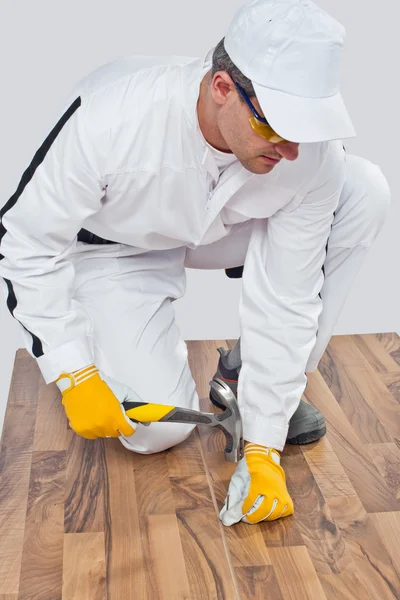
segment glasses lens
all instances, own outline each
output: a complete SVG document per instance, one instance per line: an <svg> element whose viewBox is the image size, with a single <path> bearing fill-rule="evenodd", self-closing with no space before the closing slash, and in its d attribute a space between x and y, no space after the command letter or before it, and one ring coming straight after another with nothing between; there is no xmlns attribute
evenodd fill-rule
<svg viewBox="0 0 400 600"><path fill-rule="evenodd" d="M265 138L269 141L280 144L289 143L288 141L281 137L267 124L263 123L258 120L254 116L249 119L251 125L254 130Z"/></svg>

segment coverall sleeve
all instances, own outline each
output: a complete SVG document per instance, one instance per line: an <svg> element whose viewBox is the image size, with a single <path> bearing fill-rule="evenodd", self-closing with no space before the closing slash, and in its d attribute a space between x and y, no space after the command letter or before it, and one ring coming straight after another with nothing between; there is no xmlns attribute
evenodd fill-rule
<svg viewBox="0 0 400 600"><path fill-rule="evenodd" d="M323 265L326 255L327 242L345 178L345 156L341 143L330 143L322 164L311 186L299 205L290 212L278 211L268 219L260 219L255 221L244 266L241 295L239 305L242 367L239 375L238 398L243 421L244 439L283 451L287 435L290 418L298 407L307 382L305 371L308 359L315 344L318 327L318 317L322 310L322 300L319 294L324 281Z"/></svg>
<svg viewBox="0 0 400 600"><path fill-rule="evenodd" d="M67 256L76 243L76 236L84 220L101 209L101 199L104 195L104 189L92 136L88 134L87 122L91 107L78 96L66 110L35 155L31 163L23 174L16 191L0 211L0 285L4 289L7 306L14 318L20 323L25 345L30 354L36 358L46 383L53 381L64 371L68 372L93 363L93 352L91 346L92 325L89 317L82 306L72 298L74 269Z"/></svg>

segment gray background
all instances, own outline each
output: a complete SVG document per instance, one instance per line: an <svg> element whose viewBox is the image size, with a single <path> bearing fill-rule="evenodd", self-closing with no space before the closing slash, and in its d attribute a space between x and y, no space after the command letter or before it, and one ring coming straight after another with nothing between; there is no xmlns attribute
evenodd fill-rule
<svg viewBox="0 0 400 600"><path fill-rule="evenodd" d="M107 3L93 0L61 2L54 0L19 1L2 0L0 7L1 108L0 113L1 207L15 191L23 172L55 123L58 112L73 85L89 71L120 56L132 54L169 54L201 56L223 37L236 9L244 3L237 0L203 0L197 4L181 0L138 2L116 0ZM318 4L346 26L347 36L342 61L342 92L358 136L345 142L347 151L367 158L381 167L391 186L393 198L390 214L359 273L336 327L334 334L400 331L398 255L400 215L399 201L399 160L398 143L399 133L398 58L400 54L398 28L399 7L395 0L366 3L362 0L319 0ZM213 339L236 338L239 334L238 308L241 280L229 280L222 271L188 270L188 287L186 296L175 303L178 320L184 339ZM1 293L0 305L0 430L2 425L15 351L22 343L18 325L9 314Z"/></svg>

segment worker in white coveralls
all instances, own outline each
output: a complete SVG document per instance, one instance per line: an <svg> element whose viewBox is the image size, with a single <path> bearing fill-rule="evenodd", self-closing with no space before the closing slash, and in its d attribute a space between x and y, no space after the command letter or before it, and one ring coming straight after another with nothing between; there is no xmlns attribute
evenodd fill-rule
<svg viewBox="0 0 400 600"><path fill-rule="evenodd" d="M341 140L356 135L339 90L339 62L346 29L310 0L252 0L237 11L225 37L202 58L129 56L98 68L78 83L62 109L58 122L35 154L16 191L1 210L0 272L9 310L20 323L27 349L37 360L46 383L57 382L72 430L86 438L117 437L127 449L144 454L160 452L187 439L196 425L173 423L134 424L120 405L126 398L199 410L199 400L187 360L187 348L176 323L173 302L185 294L185 268L222 269L244 266L240 304L241 347L221 353L217 375L238 384L237 394L244 427L245 455L234 472L220 517L225 525L273 520L293 514L294 509L279 456L287 441L301 443L319 439L325 432L324 416L301 400L309 372L315 370L325 350L354 279L385 220L390 204L390 188L379 167L363 158L347 155Z"/></svg>

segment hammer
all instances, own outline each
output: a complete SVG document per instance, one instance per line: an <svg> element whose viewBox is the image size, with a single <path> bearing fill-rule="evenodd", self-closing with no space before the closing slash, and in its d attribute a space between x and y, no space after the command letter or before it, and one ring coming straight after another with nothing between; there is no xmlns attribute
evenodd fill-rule
<svg viewBox="0 0 400 600"><path fill-rule="evenodd" d="M242 422L236 397L227 384L222 379L214 379L209 383L218 400L225 408L223 413L209 413L178 407L149 403L124 401L122 405L127 415L131 420L142 423L164 422L204 424L221 429L226 437L225 460L231 462L239 462L244 455L244 448Z"/></svg>

